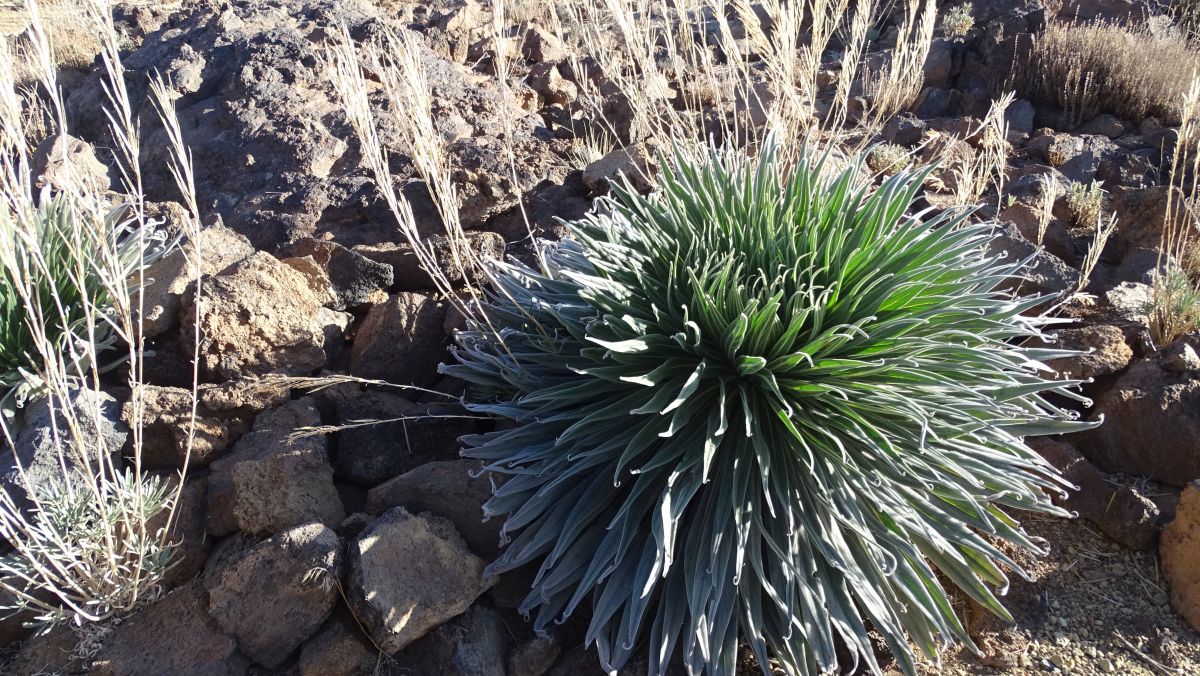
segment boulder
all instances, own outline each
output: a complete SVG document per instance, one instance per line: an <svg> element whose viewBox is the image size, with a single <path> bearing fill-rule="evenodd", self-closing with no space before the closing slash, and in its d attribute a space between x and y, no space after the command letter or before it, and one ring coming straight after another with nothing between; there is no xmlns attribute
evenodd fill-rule
<svg viewBox="0 0 1200 676"><path fill-rule="evenodd" d="M1021 278L1010 281L1009 285L1020 289L1022 294L1062 294L1075 289L1078 284L1079 273L1057 257L1036 247L1022 236L1016 226L1010 223L1003 223L996 226L993 239L988 243L988 252L993 255L1004 255L1008 261L1024 260L1033 255L1033 260L1023 269Z"/></svg>
<svg viewBox="0 0 1200 676"><path fill-rule="evenodd" d="M657 167L653 150L644 143L639 143L626 147L614 149L599 159L587 165L583 170L582 179L585 186L594 194L606 194L612 182L626 179L640 192L647 192L653 188Z"/></svg>
<svg viewBox="0 0 1200 676"><path fill-rule="evenodd" d="M562 651L561 641L554 634L542 637L536 637L514 648L511 652L509 660L509 676L543 676L552 666Z"/></svg>
<svg viewBox="0 0 1200 676"><path fill-rule="evenodd" d="M1106 292L1105 297L1110 308L1122 319L1146 326L1150 325L1148 314L1153 303L1154 293L1153 288L1146 284L1131 282L1122 282Z"/></svg>
<svg viewBox="0 0 1200 676"><path fill-rule="evenodd" d="M156 676L166 674L182 676L204 676L233 675L239 673L231 661L237 647L235 641L224 634L209 613L207 596L199 581L193 581L136 613L126 620L114 625L93 662L91 673L101 676Z"/></svg>
<svg viewBox="0 0 1200 676"><path fill-rule="evenodd" d="M1118 254L1121 255L1133 248L1138 247L1158 249L1166 219L1168 191L1167 186L1153 186L1146 188L1116 191L1111 195L1109 206L1113 214L1118 218L1119 226L1113 237Z"/></svg>
<svg viewBox="0 0 1200 676"><path fill-rule="evenodd" d="M363 676L374 673L379 656L377 651L361 633L352 616L342 607L331 616L317 634L307 641L302 648L299 659L299 676Z"/></svg>
<svg viewBox="0 0 1200 676"><path fill-rule="evenodd" d="M1170 373L1181 374L1195 373L1200 370L1200 356L1192 346L1181 339L1165 349L1159 359L1162 368Z"/></svg>
<svg viewBox="0 0 1200 676"><path fill-rule="evenodd" d="M141 321L144 334L147 338L157 336L178 328L184 293L195 281L194 261L198 255L200 274L209 276L217 275L231 265L252 255L255 251L245 237L221 225L213 225L201 230L197 243L188 241L173 249L149 266L144 273L147 282L144 287Z"/></svg>
<svg viewBox="0 0 1200 676"><path fill-rule="evenodd" d="M353 375L365 378L383 380L392 384L426 386L437 378L437 366L446 355L447 335L444 326L447 314L448 304L423 294L412 292L400 292L389 297L387 301L373 306L359 327L350 352L350 370Z"/></svg>
<svg viewBox="0 0 1200 676"><path fill-rule="evenodd" d="M1091 379L1115 373L1125 368L1133 358L1133 352L1127 343L1124 332L1116 325L1098 324L1074 328L1060 329L1053 332L1057 339L1054 343L1054 348L1078 350L1084 353L1072 357L1050 361L1046 364L1057 370L1066 379Z"/></svg>
<svg viewBox="0 0 1200 676"><path fill-rule="evenodd" d="M285 246L278 254L282 259L311 257L326 274L335 296L333 309L341 310L377 301L384 292L393 285L393 271L390 265L370 259L358 252L329 241L322 241L311 238L305 238Z"/></svg>
<svg viewBox="0 0 1200 676"><path fill-rule="evenodd" d="M283 386L274 386L251 380L240 380L219 384L202 384L197 389L194 431L192 427L192 391L183 388L143 385L138 388L140 399L127 401L122 408L122 419L130 425L140 416L142 425L142 464L149 469L182 469L186 460L191 468L205 467L225 453L231 444L251 429L256 414L287 400L289 389Z"/></svg>
<svg viewBox="0 0 1200 676"><path fill-rule="evenodd" d="M446 235L436 235L428 238L422 243L424 248L432 254L437 269L451 285L475 281L475 275L467 263L471 257L481 261L489 259L503 259L506 245L503 237L495 232L465 232L465 242L455 244ZM410 244L388 242L375 245L361 245L353 250L374 261L391 266L394 272L393 288L397 291L414 291L434 289L437 285L421 265ZM460 250L465 246L469 251Z"/></svg>
<svg viewBox="0 0 1200 676"><path fill-rule="evenodd" d="M336 401L338 423L347 427L338 432L334 463L335 475L339 480L366 487L374 486L432 460L458 458L459 447L457 437L476 432L477 422L461 405L442 403L416 404L401 397L381 392L368 391Z"/></svg>
<svg viewBox="0 0 1200 676"><path fill-rule="evenodd" d="M1158 507L1151 501L1128 486L1111 486L1103 475L1070 444L1045 438L1031 438L1026 443L1062 473L1065 479L1078 487L1065 500L1057 501L1060 505L1091 521L1113 540L1131 549L1148 550L1153 548L1158 537L1157 522L1160 515Z"/></svg>
<svg viewBox="0 0 1200 676"><path fill-rule="evenodd" d="M307 375L325 365L328 350L340 346L341 334L349 324L349 316L324 307L325 299L311 288L302 273L264 252L257 252L203 283L198 323L194 309L195 292L186 295L182 312L182 334L186 339L198 331L200 342L201 373L209 379L224 380L264 374Z"/></svg>
<svg viewBox="0 0 1200 676"><path fill-rule="evenodd" d="M284 532L260 543L222 557L214 557L204 575L204 586L208 596L209 613L224 632L235 638L240 651L254 661L268 668L278 667L307 639L321 627L339 598L337 581L341 576L343 563L342 542L332 530L320 524L307 524Z"/></svg>
<svg viewBox="0 0 1200 676"><path fill-rule="evenodd" d="M195 578L203 569L211 543L207 536L205 515L208 478L203 476L194 476L187 479L175 508L169 538L176 545L171 557L171 566L159 584L166 588L173 588ZM170 512L165 509L147 523L147 532L154 533L165 526ZM173 494L178 485L178 475L168 475L167 482Z"/></svg>
<svg viewBox="0 0 1200 676"><path fill-rule="evenodd" d="M1174 520L1166 526L1162 533L1159 551L1165 576L1170 588L1172 606L1194 630L1200 631L1200 481L1186 486L1181 494Z"/></svg>
<svg viewBox="0 0 1200 676"><path fill-rule="evenodd" d="M1091 420L1105 420L1100 427L1077 434L1073 440L1088 459L1106 470L1144 476L1169 484L1180 486L1200 478L1200 378L1195 373L1179 374L1169 372L1153 361L1144 361L1134 365L1097 399Z"/></svg>
<svg viewBox="0 0 1200 676"><path fill-rule="evenodd" d="M56 189L69 191L79 188L102 192L110 188L110 179L107 166L99 160L92 145L85 141L65 133L49 136L38 145L31 159L31 171L38 187L52 187Z"/></svg>
<svg viewBox="0 0 1200 676"><path fill-rule="evenodd" d="M373 515L400 505L412 513L429 511L450 520L473 551L487 559L496 555L500 548L500 530L503 524L503 518L493 518L486 521L482 505L492 496L493 480L487 476L472 476L480 472L480 462L471 460L460 459L426 463L375 487L368 492L365 510Z"/></svg>
<svg viewBox="0 0 1200 676"><path fill-rule="evenodd" d="M435 629L406 648L396 659L402 669L407 668L412 674L438 674L442 676L507 676L505 668L507 651L509 642L506 630L495 610L476 604L458 618Z"/></svg>
<svg viewBox="0 0 1200 676"><path fill-rule="evenodd" d="M91 478L97 470L98 459L102 456L118 466L121 449L125 444L130 429L120 420L120 404L109 394L87 388L78 388L70 392L68 400L62 401L56 396L44 396L26 405L23 411L23 425L7 453L0 449L0 490L6 491L18 506L27 507L29 491L39 493L62 480L64 470L75 478ZM72 424L77 433L71 433Z"/></svg>
<svg viewBox="0 0 1200 676"><path fill-rule="evenodd" d="M299 399L259 415L251 432L242 437L235 445L231 453L213 463L209 479L207 525L209 532L215 535L224 535L237 531L253 535L271 535L302 524L314 522L336 527L345 517L345 511L333 481L333 471L328 460L328 440L324 434L300 435L303 429L321 425L321 418L311 399Z"/></svg>
<svg viewBox="0 0 1200 676"><path fill-rule="evenodd" d="M346 587L347 599L354 613L384 652L394 654L445 622L465 612L480 595L495 583L495 577L484 577L485 562L470 552L465 543L449 521L432 515L413 515L399 507L388 511L371 523L349 547L350 572Z"/></svg>
<svg viewBox="0 0 1200 676"><path fill-rule="evenodd" d="M329 234L343 246L392 240L396 223L369 170L360 161L359 144L324 66L325 37L338 35L344 25L354 40L368 40L404 25L390 23L375 3L364 0L241 0L231 3L187 3L172 14L169 28L149 35L123 58L134 117L145 122L140 161L143 167L168 167L170 147L146 89L155 72L174 85L176 112L192 151L198 201L263 251L303 237ZM570 166L540 135L541 119L523 110L513 90L441 56L418 40L417 54L428 84L434 123L445 144L463 225L472 227L517 206L521 194L545 179L562 180ZM112 147L103 105L106 76L97 72L72 91L67 104L77 134L99 146ZM400 128L411 113L374 94L369 101L380 122L380 135L398 186L419 179ZM474 1L429 18L431 34L457 35L478 20L483 35L491 36L490 17ZM178 194L169 171L146 172L146 191L153 200ZM496 138L499 129L506 129L517 157L515 181L509 161L509 144ZM465 41L473 37L457 38L457 55L465 57ZM424 6L410 10L430 13Z"/></svg>

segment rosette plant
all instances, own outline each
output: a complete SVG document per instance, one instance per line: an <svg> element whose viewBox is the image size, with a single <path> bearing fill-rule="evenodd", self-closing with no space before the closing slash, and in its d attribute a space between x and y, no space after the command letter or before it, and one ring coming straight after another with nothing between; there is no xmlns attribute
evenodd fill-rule
<svg viewBox="0 0 1200 676"><path fill-rule="evenodd" d="M470 382L471 408L513 421L495 431L463 438L464 453L505 478L484 510L503 518L507 547L490 570L499 573L536 561L540 567L523 607L540 630L583 609L591 614L586 635L607 670L618 670L637 650L648 655L651 674L679 659L691 674L734 674L740 636L767 674L771 662L791 675L880 667L867 632L878 631L905 673L915 673L916 649L933 658L940 642L969 640L942 582L950 582L997 615L1008 616L996 596L1017 566L1003 543L1038 550L1010 514L1011 509L1060 514L1048 495L1067 486L1054 469L1023 443L1023 436L1068 432L1087 426L1046 398L1049 393L1080 399L1072 381L1057 381L1042 362L1069 353L1025 346L1052 320L1023 314L1048 301L1046 297L1014 297L1002 288L1026 263L989 255L990 224L971 223L966 212L908 213L927 170L905 170L873 187L858 163L830 177L825 157L808 152L787 163L770 143L754 158L714 149L705 161L664 161L659 191L647 197L617 185L605 208L569 225L570 238L544 248L544 269L496 261L487 320L461 333L449 373Z"/></svg>

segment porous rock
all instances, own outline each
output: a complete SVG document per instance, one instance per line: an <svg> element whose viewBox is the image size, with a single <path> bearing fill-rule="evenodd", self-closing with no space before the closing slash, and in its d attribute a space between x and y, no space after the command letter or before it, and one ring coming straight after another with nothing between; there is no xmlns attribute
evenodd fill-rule
<svg viewBox="0 0 1200 676"><path fill-rule="evenodd" d="M271 669L280 665L323 624L339 598L336 581L341 575L343 563L342 542L332 530L321 524L307 524L284 532L260 543L224 556L214 556L203 578L208 597L209 612L223 631L236 639L239 650L254 661Z"/></svg>
<svg viewBox="0 0 1200 676"><path fill-rule="evenodd" d="M427 295L413 292L400 292L389 297L387 301L373 306L359 327L350 352L350 370L353 375L386 381L393 384L427 386L437 377L437 364L446 356L447 335L444 326L448 305Z"/></svg>
<svg viewBox="0 0 1200 676"><path fill-rule="evenodd" d="M487 476L476 476L480 470L480 462L463 459L431 462L421 465L370 490L367 495L366 512L376 515L393 507L400 506L414 513L428 511L447 518L454 524L472 550L481 556L490 557L499 551L502 518L496 517L486 521L482 506L492 496L493 480Z"/></svg>
<svg viewBox="0 0 1200 676"><path fill-rule="evenodd" d="M91 477L96 467L85 467L78 455L81 451L94 459L103 455L119 466L120 453L130 431L120 418L120 404L109 394L88 388L78 388L71 391L68 398L63 400L56 396L44 396L28 404L20 414L24 416L23 426L10 449L0 449L0 490L5 490L18 506L25 507L29 490L39 491L62 481L64 469L73 477Z"/></svg>
<svg viewBox="0 0 1200 676"><path fill-rule="evenodd" d="M1138 550L1151 550L1157 541L1159 510L1154 503L1128 486L1112 486L1106 480L1103 474L1068 443L1044 438L1032 438L1026 443L1060 471L1065 479L1078 488L1069 492L1065 500L1058 501L1061 505L1094 523L1111 538L1124 546Z"/></svg>
<svg viewBox="0 0 1200 676"><path fill-rule="evenodd" d="M377 662L377 652L362 634L349 612L343 606L333 613L316 635L306 641L301 650L298 664L300 676L363 676L373 673Z"/></svg>
<svg viewBox="0 0 1200 676"><path fill-rule="evenodd" d="M195 261L199 261L198 271L203 275L216 275L231 265L252 255L255 251L245 237L221 225L212 225L201 230L198 239L199 243L186 241L169 251L147 268L143 276L149 281L144 287L141 320L145 337L154 337L179 327L184 294L195 281L196 274Z"/></svg>
<svg viewBox="0 0 1200 676"><path fill-rule="evenodd" d="M1181 494L1174 520L1165 527L1161 537L1160 552L1164 573L1170 588L1172 606L1188 623L1194 629L1200 632L1200 482L1194 482L1185 488Z"/></svg>
<svg viewBox="0 0 1200 676"><path fill-rule="evenodd" d="M337 480L370 488L432 460L443 460L458 457L457 437L477 431L477 422L460 405L440 402L416 403L399 396L377 391L366 391L336 398L335 406L339 425L345 427L337 433L336 453L332 459Z"/></svg>
<svg viewBox="0 0 1200 676"><path fill-rule="evenodd" d="M288 375L306 375L326 364L327 348L337 347L350 316L324 308L325 299L311 288L303 274L264 252L258 252L205 281L198 320L191 308L196 301L194 292L185 298L182 314L182 336L189 337L198 329L200 344L200 363L203 375L216 380L234 379L249 375L281 374Z"/></svg>
<svg viewBox="0 0 1200 676"><path fill-rule="evenodd" d="M328 442L325 435L317 433L304 435L302 429L320 426L321 418L310 398L293 401L259 415L251 432L242 437L235 445L231 453L213 463L209 480L207 526L210 534L223 535L238 531L254 535L270 535L305 523L316 522L336 527L345 517L344 509L333 482L333 472L328 460Z"/></svg>
<svg viewBox="0 0 1200 676"><path fill-rule="evenodd" d="M138 389L140 399L127 401L122 408L123 421L131 423L140 415L142 424L142 464L149 469L182 469L186 460L191 468L205 467L225 453L233 442L249 431L257 414L287 400L288 388L250 380L238 380L219 384L202 384L197 387L194 423L192 412L192 393L190 389L142 385Z"/></svg>
<svg viewBox="0 0 1200 676"><path fill-rule="evenodd" d="M101 649L92 665L93 673L102 676L154 676L164 674L184 676L232 676L240 671L230 659L236 650L236 642L224 634L207 610L207 596L199 581L194 581L174 591L115 626L105 638Z"/></svg>
<svg viewBox="0 0 1200 676"><path fill-rule="evenodd" d="M466 611L475 599L495 583L495 578L484 576L485 562L470 552L465 543L449 521L432 515L414 515L399 507L388 511L371 523L349 547L348 601L355 614L364 624L377 645L390 655L401 650L437 626Z"/></svg>
<svg viewBox="0 0 1200 676"><path fill-rule="evenodd" d="M344 247L334 242L305 238L285 246L278 254L282 258L310 257L325 273L335 296L334 310L343 310L371 302L379 294L393 285L393 271L390 265L370 259L355 251Z"/></svg>
<svg viewBox="0 0 1200 676"><path fill-rule="evenodd" d="M1178 374L1169 372L1152 360L1133 364L1096 402L1091 420L1105 420L1100 427L1077 434L1073 440L1087 458L1106 470L1144 476L1172 485L1183 485L1200 478L1200 378L1193 373Z"/></svg>

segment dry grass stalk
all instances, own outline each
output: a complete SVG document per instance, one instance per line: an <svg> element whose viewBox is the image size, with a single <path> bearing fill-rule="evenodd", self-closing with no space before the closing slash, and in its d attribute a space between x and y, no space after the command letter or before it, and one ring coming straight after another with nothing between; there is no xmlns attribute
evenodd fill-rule
<svg viewBox="0 0 1200 676"><path fill-rule="evenodd" d="M977 204L989 189L994 189L998 200L1002 194L1009 150L1007 135L1008 126L1005 120L1005 112L1014 99L1014 95L1009 93L993 101L985 118L973 132L979 139L975 152L967 158L956 162L949 168L954 178L952 191L955 203L961 206L971 206Z"/></svg>
<svg viewBox="0 0 1200 676"><path fill-rule="evenodd" d="M879 127L889 118L912 105L920 91L924 81L924 65L930 50L937 20L937 9L935 0L907 0L905 18L900 28L898 40L890 61L878 72L864 72L864 88L871 102L871 108L869 112L870 127Z"/></svg>
<svg viewBox="0 0 1200 676"><path fill-rule="evenodd" d="M141 190L137 132L123 80L109 6L103 3L91 7L91 21L103 49L114 159L119 166L129 202L115 210L100 187L92 184L64 158L64 170L56 173L54 192L36 190L31 172L23 103L16 80L12 54L0 47L0 202L0 266L6 280L4 290L25 307L34 339L23 384L16 385L16 403L38 397L49 409L55 453L63 476L34 483L18 457L18 470L28 504L6 491L0 491L0 534L14 549L0 559L0 587L12 601L4 609L35 623L96 621L124 613L155 595L172 550L166 527L150 532L148 520L175 504L164 485L141 470L141 416L130 421L132 467L124 467L121 448L110 448L96 430L105 429L100 372L115 359L127 371L129 388L137 392L142 372L142 341L139 314L144 265L163 243L145 213ZM26 68L36 74L57 135L67 133L65 109L58 86L53 35L45 30L37 5L30 0ZM58 286L48 286L54 303L37 302L45 291L51 255L37 235L49 203L56 204L64 254L71 263L66 292L96 287L98 296L84 294L78 303L62 299ZM11 445L23 425L18 414L0 417L0 430ZM69 327L66 341L53 338L62 327ZM117 357L101 351L108 346L122 347Z"/></svg>
<svg viewBox="0 0 1200 676"><path fill-rule="evenodd" d="M1155 278L1154 304L1151 310L1151 327L1160 345L1167 345L1179 337L1200 327L1200 271L1197 263L1200 259L1200 211L1196 208L1200 203L1200 75L1196 75L1190 83L1180 101L1178 138L1169 171L1170 180L1160 246L1159 269L1167 268Z"/></svg>

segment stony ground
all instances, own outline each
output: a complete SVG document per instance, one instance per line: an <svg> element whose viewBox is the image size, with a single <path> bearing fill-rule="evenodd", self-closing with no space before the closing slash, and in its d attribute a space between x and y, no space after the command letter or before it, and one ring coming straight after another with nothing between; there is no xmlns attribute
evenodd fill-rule
<svg viewBox="0 0 1200 676"><path fill-rule="evenodd" d="M562 233L555 220L582 216L615 175L648 152L629 119L620 120L625 148L581 160L575 122L586 114L570 56L548 29L532 26L518 49L518 83L502 88L486 65L490 17L482 4L465 0L198 0L181 4L139 3L117 9L132 100L145 123L144 166L165 167L167 142L144 97L149 74L160 73L175 85L180 123L193 143L198 201L202 205L205 297L199 307L181 250L155 264L142 322L154 352L146 363L144 467L171 477L185 457L193 335L201 333L198 428L177 529L179 563L163 583L166 596L120 622L32 639L17 621L0 622L0 645L8 645L5 673L403 675L498 676L587 676L600 673L594 654L582 649L578 618L549 638L536 639L518 610L531 571L486 578L482 570L499 552L499 524L479 518L492 485L459 456L456 438L488 427L456 404L464 384L438 375L452 331L464 321L417 263L360 155L361 150L321 62L323 39L346 25L355 41L399 29L420 37L419 62L428 74L437 135L445 141L469 245L481 254L529 253L524 217L540 237ZM1041 178L1102 184L1120 224L1081 295L1060 310L1076 322L1058 332L1062 345L1089 353L1053 366L1083 380L1096 406L1080 414L1108 420L1098 431L1033 445L1081 489L1064 502L1080 519L1024 518L1029 530L1049 541L1047 558L1021 557L1034 582L1014 581L1007 597L1013 625L976 612L965 598L958 608L984 655L952 649L927 674L1200 674L1200 640L1185 618L1200 622L1200 500L1200 440L1200 337L1193 333L1170 345L1154 345L1143 307L1159 267L1156 251L1167 193L1160 173L1176 131L1157 119L1122 120L1107 112L1064 132L1061 112L1018 99L1008 111L1010 153L1004 195L987 196L998 222L994 249L1035 261L1022 290L1055 293L1076 289L1092 234L1076 227L1064 194L1055 194L1049 223L1038 223ZM966 40L936 37L913 108L888 121L877 138L928 158L975 158L980 140L965 136L988 111L990 80L1011 70L1012 41L1045 24L1039 2L977 3L977 27ZM39 171L51 181L55 154L73 153L98 183L115 186L101 101L105 84L88 58L62 77L75 138L45 145ZM422 237L434 242L439 262L461 284L425 186L399 138L404 115L371 90L391 175L413 204ZM156 170L145 175L152 214L176 228L184 217L171 176ZM420 392L343 383L319 390L277 384L276 376L333 378L346 375L421 386ZM1068 2L1061 12L1128 18L1146 2ZM113 376L105 433L128 429L128 392ZM10 2L0 5L0 33L19 31L23 23ZM630 107L601 75L596 75L614 117ZM17 453L40 454L34 430L14 444ZM510 129L515 168L498 140L499 129ZM333 434L296 435L296 431L350 425ZM75 6L62 1L47 16L67 16Z"/></svg>

